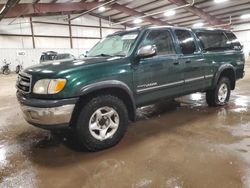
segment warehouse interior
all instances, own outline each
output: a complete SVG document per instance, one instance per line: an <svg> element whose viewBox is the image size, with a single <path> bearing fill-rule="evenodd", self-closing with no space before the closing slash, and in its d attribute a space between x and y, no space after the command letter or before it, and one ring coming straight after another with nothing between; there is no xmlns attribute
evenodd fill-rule
<svg viewBox="0 0 250 188"><path fill-rule="evenodd" d="M250 65L250 0L244 0L0 0L0 105L0 187L58 187L110 188L145 187L174 188L197 187L212 188L233 188L250 187ZM244 69L245 73L244 78L237 81L235 89L231 91L231 98L226 106L216 107L209 107L206 102L206 97L204 93L195 93L169 100L160 101L136 109L136 121L130 123L123 139L116 146L97 152L90 152L82 149L66 135L64 131L53 132L35 127L25 121L16 95L17 67L21 66L22 70L41 64L42 55L46 52L55 52L59 54L70 55L67 60L84 60L92 47L109 35L116 32L132 30L139 27L157 27L160 26L195 28L224 29L233 32L243 47L245 62ZM7 63L10 72L5 76L3 69Z"/></svg>

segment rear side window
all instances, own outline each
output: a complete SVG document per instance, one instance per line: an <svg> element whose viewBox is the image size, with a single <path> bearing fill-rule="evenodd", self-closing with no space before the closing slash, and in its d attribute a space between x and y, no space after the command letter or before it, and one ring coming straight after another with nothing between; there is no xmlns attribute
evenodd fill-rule
<svg viewBox="0 0 250 188"><path fill-rule="evenodd" d="M230 44L226 36L223 32L197 32L196 34L199 39L204 50L211 51L221 51L230 49Z"/></svg>
<svg viewBox="0 0 250 188"><path fill-rule="evenodd" d="M242 48L240 43L237 38L234 34L230 32L227 32L225 33L228 39L228 44L230 44L230 48L233 49L241 49Z"/></svg>
<svg viewBox="0 0 250 188"><path fill-rule="evenodd" d="M166 30L152 30L147 36L142 43L141 46L151 45L155 45L157 48L157 55L165 55L176 54L174 47L172 38L170 32Z"/></svg>
<svg viewBox="0 0 250 188"><path fill-rule="evenodd" d="M194 39L190 32L186 30L175 30L175 33L180 43L180 47L183 54L192 54L196 51L196 47L195 44Z"/></svg>

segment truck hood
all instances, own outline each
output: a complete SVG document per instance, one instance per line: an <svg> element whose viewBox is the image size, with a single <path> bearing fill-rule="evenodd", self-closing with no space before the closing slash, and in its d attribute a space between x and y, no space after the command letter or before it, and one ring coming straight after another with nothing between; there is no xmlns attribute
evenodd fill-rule
<svg viewBox="0 0 250 188"><path fill-rule="evenodd" d="M88 57L88 58L73 60L71 59L50 61L48 62L44 62L40 64L32 66L23 71L29 74L44 75L51 76L59 74L64 72L68 72L86 67L86 66L93 65L99 63L111 62L122 58L120 57Z"/></svg>

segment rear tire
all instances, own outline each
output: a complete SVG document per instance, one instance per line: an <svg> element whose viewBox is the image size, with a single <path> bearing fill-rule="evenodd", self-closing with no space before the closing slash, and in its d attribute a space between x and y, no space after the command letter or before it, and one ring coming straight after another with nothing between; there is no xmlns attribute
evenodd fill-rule
<svg viewBox="0 0 250 188"><path fill-rule="evenodd" d="M228 103L230 97L231 91L231 87L229 78L225 77L222 77L218 82L215 88L212 90L206 92L206 100L208 105L211 106L223 106Z"/></svg>
<svg viewBox="0 0 250 188"><path fill-rule="evenodd" d="M127 109L123 101L116 97L111 95L103 95L94 98L84 105L79 114L76 125L75 132L76 130L76 135L81 145L85 148L90 151L97 151L105 149L113 146L117 144L121 140L125 133L127 128L129 119Z"/></svg>

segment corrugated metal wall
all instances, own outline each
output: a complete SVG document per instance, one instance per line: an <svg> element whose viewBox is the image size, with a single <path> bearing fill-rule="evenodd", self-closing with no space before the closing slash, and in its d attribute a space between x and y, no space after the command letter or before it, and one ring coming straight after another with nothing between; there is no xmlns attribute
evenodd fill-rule
<svg viewBox="0 0 250 188"><path fill-rule="evenodd" d="M45 49L0 49L0 66L4 65L3 64L3 60L6 59L8 63L11 63L10 67L12 71L14 71L17 64L23 62L23 66L26 67L34 65L39 63L40 55L41 57L42 52L46 51L50 51L50 50L59 52L60 53L70 53L74 55L76 57L80 57L78 56L85 53L87 49L70 49L64 48L66 49L54 48L47 48ZM23 52L26 54L19 57L18 52Z"/></svg>
<svg viewBox="0 0 250 188"><path fill-rule="evenodd" d="M32 17L34 34L35 50L33 47L30 18L4 19L0 22L0 38L0 66L2 66L4 58L11 63L11 69L14 70L18 62L23 62L25 67L33 65L39 62L40 56L42 52L51 50L63 53L67 52L73 54L76 58L83 54L99 41L99 38L106 36L108 34L124 29L123 25L110 28L108 21L101 19L102 28L100 33L100 19L89 15L84 16L76 19L71 22L72 37L72 42L73 48L71 48L70 41L70 37L69 26L63 24L68 24L68 20L64 20L69 16L58 16L36 17ZM41 22L58 23L63 25L40 23ZM24 52L25 55L20 56L17 52ZM85 28L81 25L87 26ZM20 36L14 36L16 35L22 35ZM50 37L55 36L57 37Z"/></svg>

